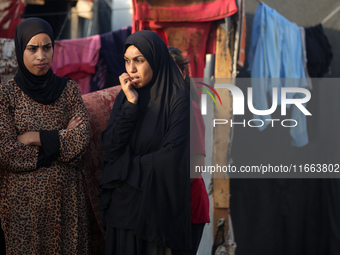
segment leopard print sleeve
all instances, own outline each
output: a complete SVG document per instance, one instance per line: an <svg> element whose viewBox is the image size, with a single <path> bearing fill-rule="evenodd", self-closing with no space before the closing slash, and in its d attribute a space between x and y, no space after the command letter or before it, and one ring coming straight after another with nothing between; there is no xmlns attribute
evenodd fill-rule
<svg viewBox="0 0 340 255"><path fill-rule="evenodd" d="M0 152L0 169L4 169L8 171L15 172L23 172L32 171L36 169L36 165L39 151L39 146L28 146L21 143L17 141L17 132L14 119L13 102L14 94L15 92L9 84L0 84Z"/></svg>
<svg viewBox="0 0 340 255"><path fill-rule="evenodd" d="M58 160L69 165L74 167L78 165L82 162L87 150L90 140L90 126L87 113L83 101L80 91L76 83L70 80L66 88L67 89L66 94L68 104L69 113L68 115L70 120L73 117L81 117L82 123L78 127L70 129L63 129L59 131L60 150L60 154Z"/></svg>

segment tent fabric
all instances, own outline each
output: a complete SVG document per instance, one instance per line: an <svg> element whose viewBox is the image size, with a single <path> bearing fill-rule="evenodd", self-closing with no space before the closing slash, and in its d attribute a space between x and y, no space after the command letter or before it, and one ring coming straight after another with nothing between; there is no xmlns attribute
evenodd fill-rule
<svg viewBox="0 0 340 255"><path fill-rule="evenodd" d="M339 223L340 204L338 195L340 191L340 179L234 179L231 183L231 192L232 196L231 203L231 212L235 233L235 237L238 244L237 254L242 255L251 254L300 255L334 255L339 254L339 242L340 238Z"/></svg>
<svg viewBox="0 0 340 255"><path fill-rule="evenodd" d="M238 245L237 250L238 255L256 254L295 255L335 255L340 254L340 223L339 219L340 211L340 178L311 179L311 175L306 175L306 179L264 179L232 179L230 183L230 192L231 196L230 205L236 241ZM308 127L310 131L310 143L303 148L295 148L290 145L289 131L282 127L276 126L261 132L251 127L236 127L233 139L233 147L231 155L234 165L238 170L241 165L254 166L265 165L278 166L288 164L299 165L316 163L339 165L340 143L340 136L338 131L340 127L340 120L339 116L340 102L337 98L340 92L340 88L337 82L324 78L317 80L313 79L313 86L312 97L306 108L314 114L308 121ZM235 116L235 122L240 122L243 118L252 119L252 114L247 112L245 116ZM248 84L239 85L244 94ZM272 118L280 118L275 113Z"/></svg>

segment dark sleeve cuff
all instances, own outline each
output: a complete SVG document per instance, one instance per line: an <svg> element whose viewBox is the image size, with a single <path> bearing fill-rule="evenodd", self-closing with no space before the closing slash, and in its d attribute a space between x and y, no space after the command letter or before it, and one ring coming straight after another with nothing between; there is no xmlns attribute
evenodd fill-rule
<svg viewBox="0 0 340 255"><path fill-rule="evenodd" d="M54 130L48 131L50 130L44 130L40 131L40 141L42 145L39 150L38 160L37 164L37 168L44 167L49 167L52 163L54 159L59 153L59 147L60 143L59 141L58 130Z"/></svg>
<svg viewBox="0 0 340 255"><path fill-rule="evenodd" d="M134 121L138 118L138 105L136 104L134 104L128 101L126 101L122 106L122 111L125 112L125 117L131 120L135 120Z"/></svg>
<svg viewBox="0 0 340 255"><path fill-rule="evenodd" d="M130 102L126 100L122 106L122 108L126 111L131 114L137 113L138 111L138 105Z"/></svg>

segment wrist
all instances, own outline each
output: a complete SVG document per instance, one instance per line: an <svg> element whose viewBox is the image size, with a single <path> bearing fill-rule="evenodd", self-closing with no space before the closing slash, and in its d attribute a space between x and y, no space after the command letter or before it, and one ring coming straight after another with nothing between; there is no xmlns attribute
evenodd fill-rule
<svg viewBox="0 0 340 255"><path fill-rule="evenodd" d="M40 136L40 132L33 131L31 132L30 133L30 137L29 135L30 140L31 141L29 141L31 145L41 146Z"/></svg>
<svg viewBox="0 0 340 255"><path fill-rule="evenodd" d="M137 104L138 100L136 99L128 99L129 102L133 104Z"/></svg>

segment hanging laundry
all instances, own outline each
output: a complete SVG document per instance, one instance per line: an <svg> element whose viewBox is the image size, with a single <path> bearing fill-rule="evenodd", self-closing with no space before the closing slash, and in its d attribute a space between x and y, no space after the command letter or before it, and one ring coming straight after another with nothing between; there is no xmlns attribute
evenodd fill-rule
<svg viewBox="0 0 340 255"><path fill-rule="evenodd" d="M14 39L15 30L17 25L19 24L21 20L20 15L24 13L25 11L25 4L23 0L9 0L7 1L0 1L0 37L3 38L9 38Z"/></svg>
<svg viewBox="0 0 340 255"><path fill-rule="evenodd" d="M90 88L91 92L92 92L103 89L105 85L106 81L107 71L107 66L103 58L99 57L96 67L96 70L94 75L93 73L90 83Z"/></svg>
<svg viewBox="0 0 340 255"><path fill-rule="evenodd" d="M205 57L206 53L213 53L216 37L211 37L216 35L216 27L213 22L235 14L237 11L237 6L235 0L212 0L208 2L203 0L188 1L174 0L165 2L159 1L152 2L140 0L133 0L134 9L133 24L132 32L145 29L152 30L159 34L167 45L173 46L179 48L182 52L184 56L189 56L190 60L189 66L190 72L190 76L197 78L202 78L204 73Z"/></svg>
<svg viewBox="0 0 340 255"><path fill-rule="evenodd" d="M305 76L308 84L308 89L312 90L312 81L310 76L309 75L307 67L307 63L308 63L306 47L305 32L305 28L301 27L299 27L300 29L302 45L303 59L303 64Z"/></svg>
<svg viewBox="0 0 340 255"><path fill-rule="evenodd" d="M76 81L79 87L82 94L85 94L91 92L91 77L96 71L96 66L98 62L100 49L101 48L100 35L94 35L86 38L70 39L61 40L55 41L54 50L54 57L51 65L51 69L55 72L56 75L64 77L68 77Z"/></svg>
<svg viewBox="0 0 340 255"><path fill-rule="evenodd" d="M300 29L296 24L289 21L275 10L263 3L258 5L254 18L252 33L251 43L248 56L249 70L251 72L253 92L253 104L255 109L260 110L269 110L267 95L272 99L272 88L277 87L279 92L281 87L300 87L305 88L309 86L304 71L304 63ZM290 128L290 132L292 139L292 145L296 147L300 147L308 144L308 139L306 117L294 104L291 118L297 121L298 125ZM270 123L265 119L271 119L271 115L254 115L255 119L261 119L265 124L258 128L263 131ZM302 96L301 93L288 93L289 98L298 98ZM293 79L271 79L273 78L295 78ZM278 104L280 104L280 94L278 97Z"/></svg>
<svg viewBox="0 0 340 255"><path fill-rule="evenodd" d="M189 66L189 72L191 77L202 78L204 73L205 61L205 55L212 50L208 48L208 45L212 46L212 44L209 44L210 39L215 42L215 36L213 38L209 35L214 34L213 28L216 29L212 22L189 22L185 23L157 22L150 21L150 22L145 21L143 24L143 28L142 30L146 29L151 30L159 34L167 46L173 46L181 50L182 54L186 57L189 56L190 61Z"/></svg>
<svg viewBox="0 0 340 255"><path fill-rule="evenodd" d="M105 33L100 35L101 44L100 55L100 59L102 59L104 63L103 64L107 65L107 69L106 82L103 87L111 87L119 84L119 76L125 71L124 50L124 45L127 38L131 33L132 27L131 26L122 28L118 30Z"/></svg>
<svg viewBox="0 0 340 255"><path fill-rule="evenodd" d="M324 32L322 25L318 24L317 26L305 28L305 32L306 48L308 62L307 63L308 72L311 78L321 78L330 71L330 66L333 57L332 48Z"/></svg>
<svg viewBox="0 0 340 255"><path fill-rule="evenodd" d="M174 24L175 23L167 24L169 23L163 25L163 29L166 34L166 38L168 45L176 47L182 51L183 56L187 57L188 55L190 61L189 66L190 70L189 71L191 77L199 78L203 77L205 64L205 57L207 50L207 44L212 24L211 22L202 22L196 23L187 23L182 25Z"/></svg>
<svg viewBox="0 0 340 255"><path fill-rule="evenodd" d="M15 48L14 39L0 38L0 74L2 78L2 82L6 82L14 77L15 74L18 66L17 60L16 59Z"/></svg>
<svg viewBox="0 0 340 255"><path fill-rule="evenodd" d="M142 30L142 27L138 27L140 21L176 22L204 22L222 19L231 15L237 12L237 8L235 0L209 0L211 1L202 0L186 1L180 0L158 1L133 0L133 3L135 12L133 18L135 22L132 23L136 26L133 31Z"/></svg>

